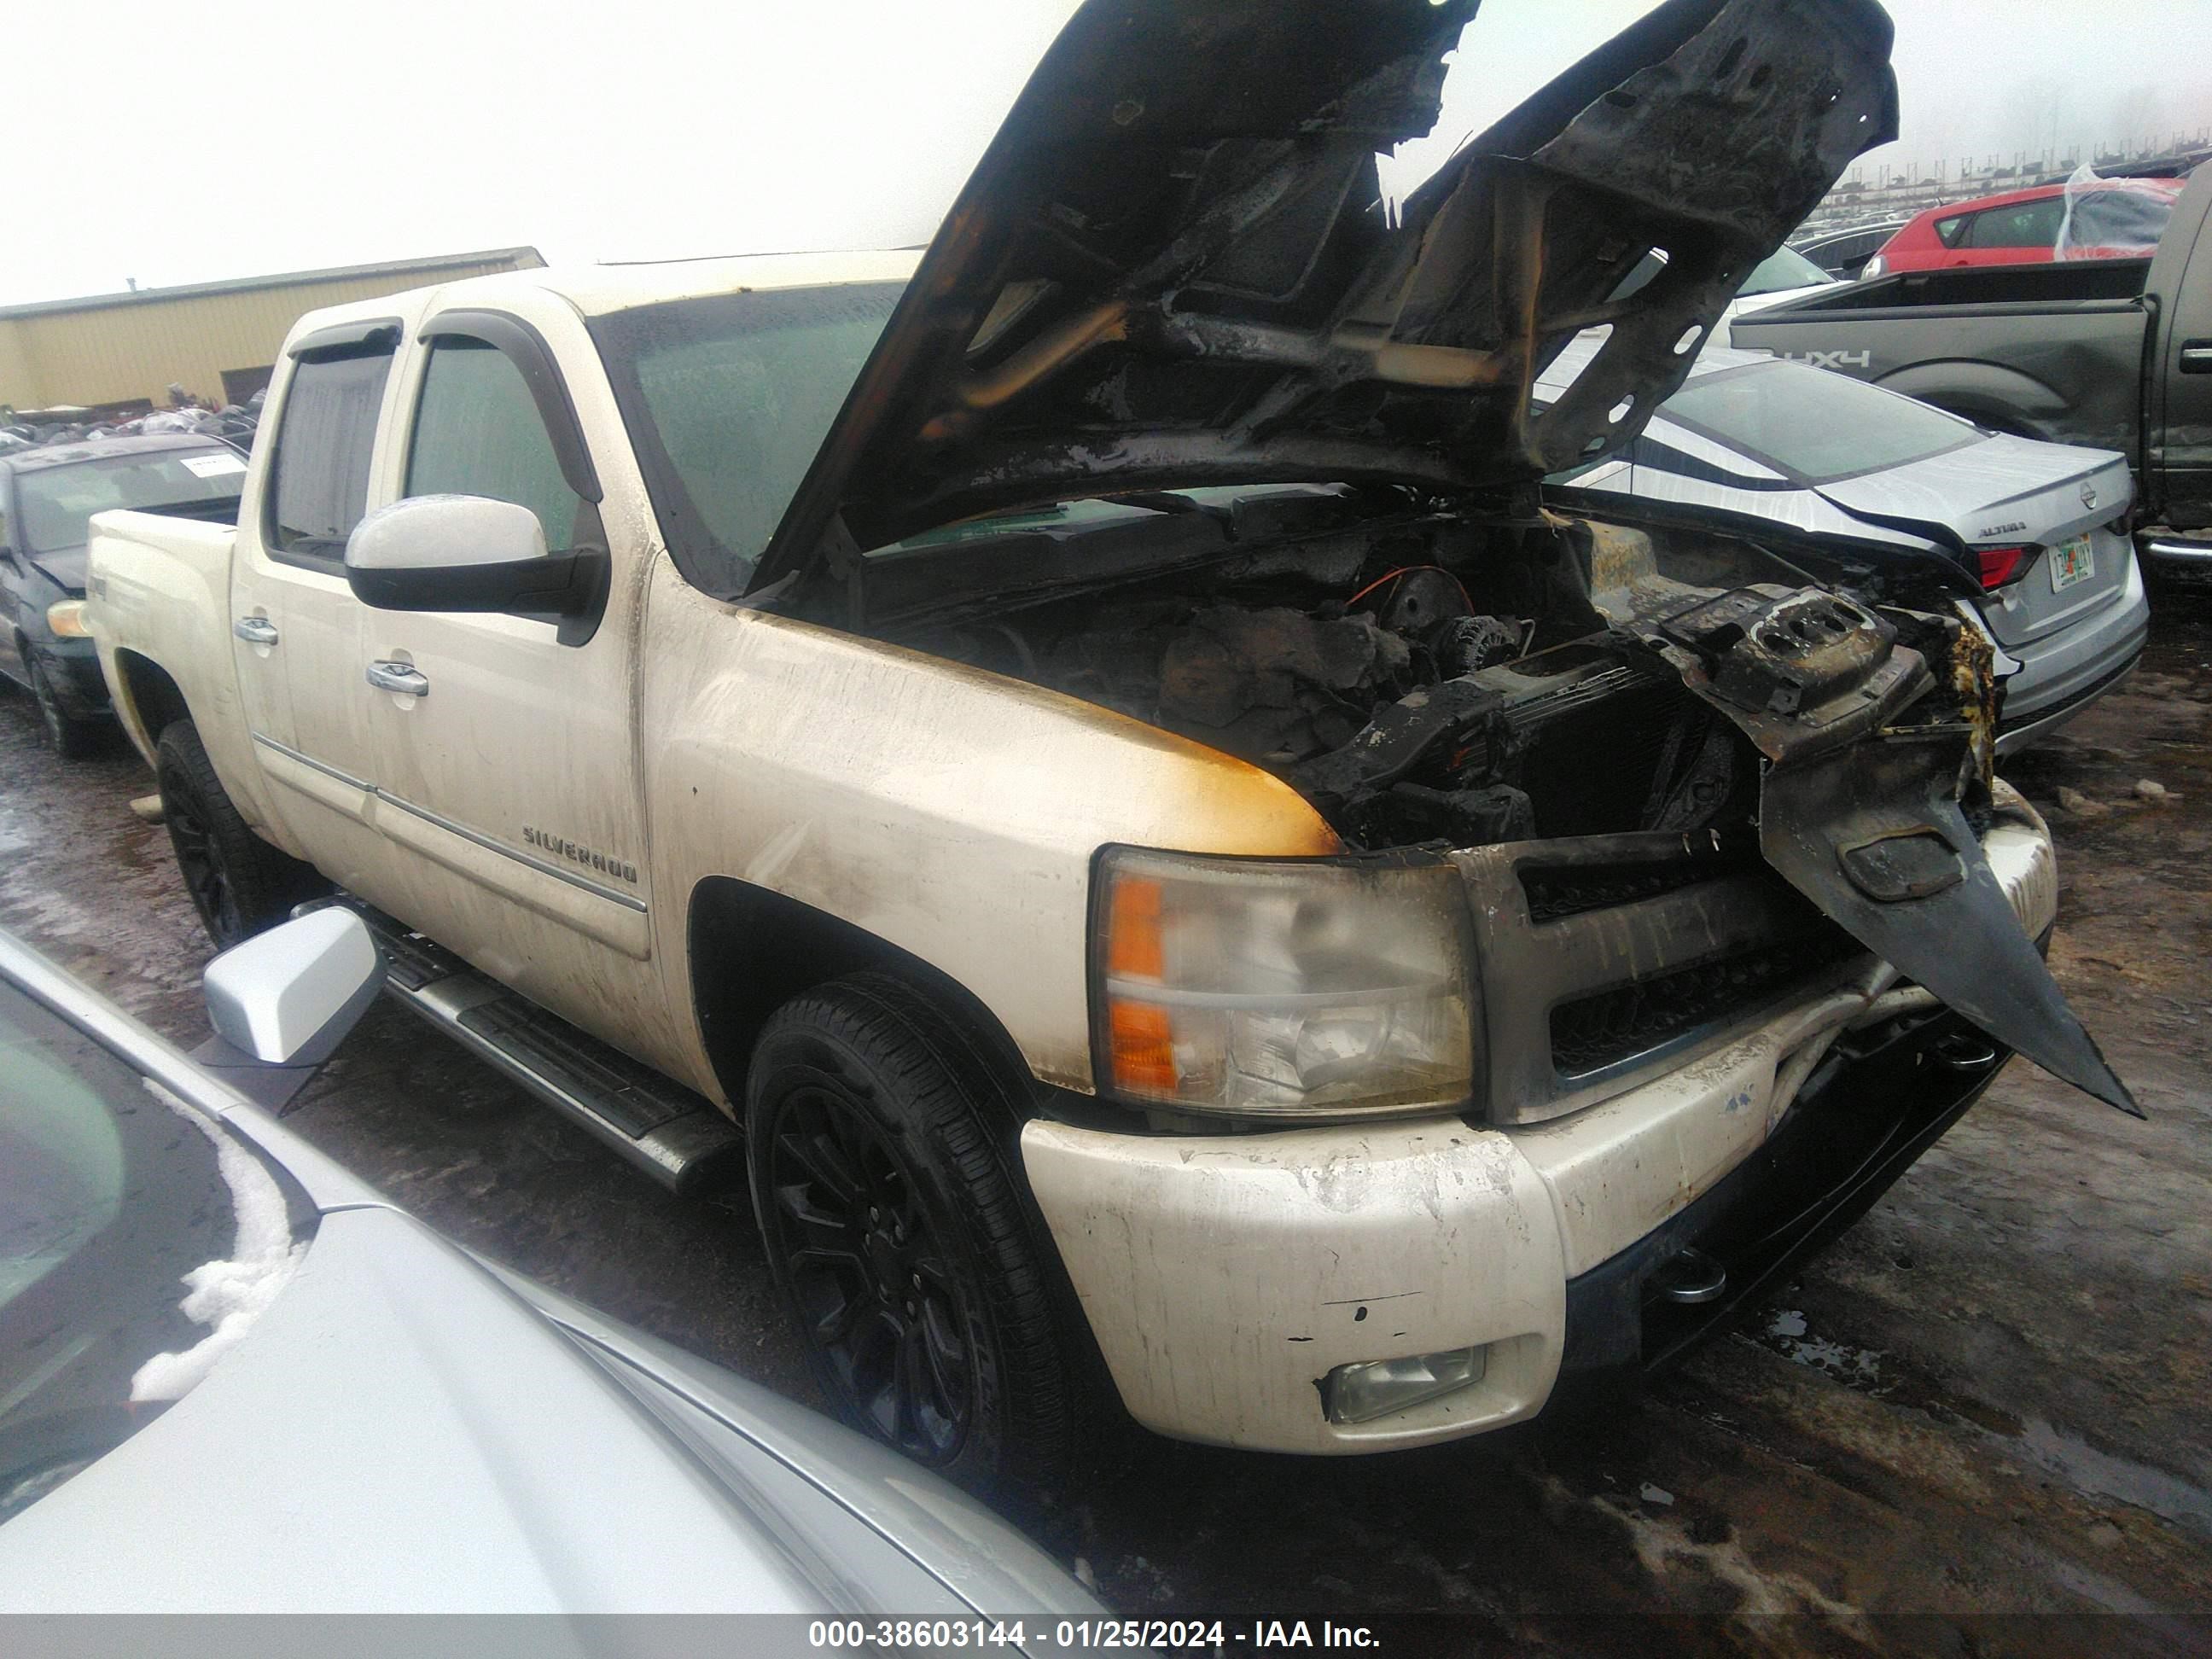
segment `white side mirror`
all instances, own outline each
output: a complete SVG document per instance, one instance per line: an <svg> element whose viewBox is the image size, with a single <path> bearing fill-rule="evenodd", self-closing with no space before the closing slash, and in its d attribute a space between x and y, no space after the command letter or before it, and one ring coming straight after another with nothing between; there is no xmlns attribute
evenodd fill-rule
<svg viewBox="0 0 2212 1659"><path fill-rule="evenodd" d="M311 912L235 945L211 960L204 973L204 988L211 1024L220 1039L262 1064L290 1067L312 1066L327 1057L367 1010L383 985L384 965L366 923L350 910L332 907Z"/></svg>

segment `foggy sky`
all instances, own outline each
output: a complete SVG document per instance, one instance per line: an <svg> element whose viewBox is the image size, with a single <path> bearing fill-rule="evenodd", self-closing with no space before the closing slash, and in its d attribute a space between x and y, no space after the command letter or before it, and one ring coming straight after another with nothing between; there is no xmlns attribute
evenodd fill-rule
<svg viewBox="0 0 2212 1659"><path fill-rule="evenodd" d="M7 231L0 236L0 303L148 287L528 243L555 261L678 257L775 249L900 245L926 240L1073 0L728 0L716 6L633 0L487 6L460 0L225 0L213 5L21 0L9 9ZM1900 142L1866 157L1870 167L2098 142L2212 123L2212 0L1891 0L1902 108ZM1401 191L1543 81L1648 8L1650 0L1487 0L1455 62L1437 131L1385 160L1385 187Z"/></svg>

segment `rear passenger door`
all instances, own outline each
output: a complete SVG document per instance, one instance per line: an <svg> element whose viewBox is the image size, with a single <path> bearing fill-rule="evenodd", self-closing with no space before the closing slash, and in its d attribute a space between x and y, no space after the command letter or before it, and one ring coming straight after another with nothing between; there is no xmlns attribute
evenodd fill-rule
<svg viewBox="0 0 2212 1659"><path fill-rule="evenodd" d="M332 325L295 341L273 393L263 442L272 448L258 484L244 498L232 574L230 639L241 707L261 770L278 787L268 792L274 809L320 869L343 885L382 903L388 848L373 827L374 764L357 604L342 573L344 542L370 504L374 455L401 328L399 319L386 317Z"/></svg>
<svg viewBox="0 0 2212 1659"><path fill-rule="evenodd" d="M605 609L590 634L513 615L363 611L365 661L397 672L416 690L369 693L382 830L404 849L409 894L395 909L416 927L586 1028L618 1033L624 1021L610 982L608 951L642 962L649 957L649 888L633 707L631 661L641 564L650 544L601 520L599 481L562 365L584 365L596 378L585 392L618 432L595 352L575 315L543 295L512 295L500 311L449 310L429 316L410 355L388 482L394 497L455 494L507 500L536 514L550 549L608 548L612 575Z"/></svg>

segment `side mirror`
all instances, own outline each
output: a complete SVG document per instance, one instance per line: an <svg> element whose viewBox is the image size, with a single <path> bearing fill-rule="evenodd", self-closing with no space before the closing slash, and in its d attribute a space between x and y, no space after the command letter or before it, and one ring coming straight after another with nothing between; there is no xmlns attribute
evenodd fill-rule
<svg viewBox="0 0 2212 1659"><path fill-rule="evenodd" d="M606 553L595 546L550 553L537 514L514 503L480 496L447 495L415 497L392 502L364 517L348 538L343 559L345 576L355 596L370 607L388 611L501 612L561 623L564 643L588 638L604 604L608 578ZM579 639L570 637L578 622L585 623Z"/></svg>
<svg viewBox="0 0 2212 1659"><path fill-rule="evenodd" d="M367 925L350 910L334 906L315 910L264 932L218 955L205 969L202 983L215 1036L192 1056L243 1092L267 1105L280 1105L298 1090L358 1022L384 984L384 965Z"/></svg>

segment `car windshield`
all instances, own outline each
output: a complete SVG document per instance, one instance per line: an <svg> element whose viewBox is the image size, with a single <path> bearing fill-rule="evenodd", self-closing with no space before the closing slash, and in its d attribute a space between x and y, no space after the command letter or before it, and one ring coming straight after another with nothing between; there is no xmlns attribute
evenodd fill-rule
<svg viewBox="0 0 2212 1659"><path fill-rule="evenodd" d="M1778 249L1755 268L1736 291L1740 298L1827 283L1836 279L1801 253L1786 247ZM1655 249L1646 253L1615 285L1608 296L1609 302L1616 302L1632 296L1654 279L1667 261L1663 251Z"/></svg>
<svg viewBox="0 0 2212 1659"><path fill-rule="evenodd" d="M0 1522L27 1506L152 1419L146 1404L132 1407L133 1378L155 1355L191 1349L208 1332L181 1312L186 1272L232 1254L234 1207L211 1142L146 1089L139 1075L100 1046L10 985L0 981Z"/></svg>
<svg viewBox="0 0 2212 1659"><path fill-rule="evenodd" d="M1796 251L1785 247L1778 249L1756 266L1737 291L1740 296L1750 296L1826 283L1833 280L1827 272Z"/></svg>
<svg viewBox="0 0 2212 1659"><path fill-rule="evenodd" d="M112 509L148 510L234 499L240 495L246 470L245 459L225 446L201 450L166 450L93 459L20 472L16 482L20 525L26 548L31 554L54 553L85 545L88 537L88 521L94 514Z"/></svg>
<svg viewBox="0 0 2212 1659"><path fill-rule="evenodd" d="M590 325L637 450L664 536L686 576L713 592L736 592L761 556L903 289L891 282L741 292L636 307L593 318Z"/></svg>
<svg viewBox="0 0 2212 1659"><path fill-rule="evenodd" d="M1695 376L1662 406L1662 416L1729 445L1802 482L1817 484L1923 459L1978 441L1973 427L1922 404L1835 373L1776 361Z"/></svg>

